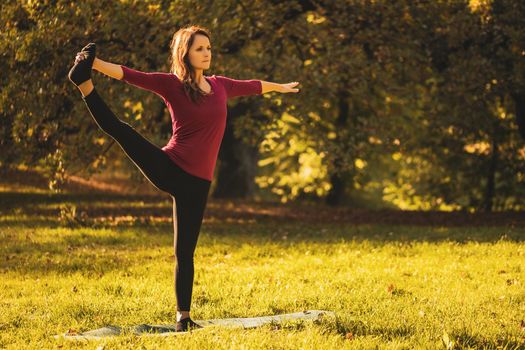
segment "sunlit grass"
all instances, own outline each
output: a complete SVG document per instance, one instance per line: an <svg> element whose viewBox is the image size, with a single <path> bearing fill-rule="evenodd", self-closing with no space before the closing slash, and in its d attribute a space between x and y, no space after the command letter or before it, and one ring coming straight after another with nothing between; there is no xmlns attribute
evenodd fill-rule
<svg viewBox="0 0 525 350"><path fill-rule="evenodd" d="M346 348L445 348L445 338L450 348L495 348L499 345L508 349L525 347L525 287L524 228L464 228L318 224L261 221L244 224L224 222L216 218L206 217L196 252L192 312L193 319L261 316L315 309L333 310L338 316L315 324L306 322L288 325L279 329L268 326L253 330L207 329L192 334L167 337L125 336L84 343L56 340L52 336L73 329L81 332L109 325L175 324L173 233L172 221L143 223L135 221L93 228L63 226L56 216L31 216L28 206L57 209L63 202L49 198L44 201L3 202L0 224L0 249L2 281L0 291L0 348L95 348L103 343L106 348L188 348L193 349L272 348L302 348L323 349ZM107 200L79 198L75 205L89 207L141 206L140 202L127 202L125 198ZM154 205L170 209L168 201ZM66 202L75 203L68 196Z"/></svg>

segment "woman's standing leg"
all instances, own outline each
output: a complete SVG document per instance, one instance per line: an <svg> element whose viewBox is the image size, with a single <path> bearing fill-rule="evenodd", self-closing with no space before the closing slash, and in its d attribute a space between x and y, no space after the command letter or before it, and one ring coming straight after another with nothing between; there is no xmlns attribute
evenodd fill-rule
<svg viewBox="0 0 525 350"><path fill-rule="evenodd" d="M182 180L176 185L179 185L173 200L174 242L174 248L176 260L175 273L175 292L177 300L177 330L186 330L189 322L191 327L194 324L189 315L191 304L194 276L194 255L199 235L204 214L211 182L191 175L186 173Z"/></svg>

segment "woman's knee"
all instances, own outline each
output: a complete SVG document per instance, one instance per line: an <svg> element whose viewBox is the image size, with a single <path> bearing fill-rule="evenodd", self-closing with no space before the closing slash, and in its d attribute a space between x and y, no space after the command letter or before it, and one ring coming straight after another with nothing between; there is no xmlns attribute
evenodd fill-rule
<svg viewBox="0 0 525 350"><path fill-rule="evenodd" d="M191 255L184 253L182 254L176 254L176 261L179 268L180 269L184 269L193 268L194 264L194 258L193 254Z"/></svg>

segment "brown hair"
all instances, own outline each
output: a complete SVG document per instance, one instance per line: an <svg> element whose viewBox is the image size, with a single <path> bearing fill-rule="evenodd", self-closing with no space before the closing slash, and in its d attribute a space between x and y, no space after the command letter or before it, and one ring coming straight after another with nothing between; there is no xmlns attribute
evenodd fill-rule
<svg viewBox="0 0 525 350"><path fill-rule="evenodd" d="M194 41L195 35L200 34L205 35L210 41L210 33L206 28L199 26L192 25L180 29L174 34L170 45L171 53L171 65L170 72L177 75L182 81L185 93L195 104L204 96L208 94L200 88L195 80L195 69L191 66L188 54L190 48Z"/></svg>

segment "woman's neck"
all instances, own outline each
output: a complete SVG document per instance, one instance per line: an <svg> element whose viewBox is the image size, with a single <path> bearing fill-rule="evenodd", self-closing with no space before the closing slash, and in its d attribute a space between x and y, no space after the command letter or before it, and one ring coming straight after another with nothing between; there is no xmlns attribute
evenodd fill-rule
<svg viewBox="0 0 525 350"><path fill-rule="evenodd" d="M195 70L195 81L199 84L204 80L203 71L204 70Z"/></svg>

